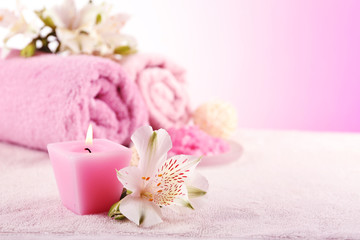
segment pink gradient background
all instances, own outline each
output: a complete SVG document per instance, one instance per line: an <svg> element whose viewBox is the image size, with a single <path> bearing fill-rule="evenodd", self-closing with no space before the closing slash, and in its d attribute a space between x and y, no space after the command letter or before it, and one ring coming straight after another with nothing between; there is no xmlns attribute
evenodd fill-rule
<svg viewBox="0 0 360 240"><path fill-rule="evenodd" d="M162 53L170 57L188 69L189 88L194 106L211 99L222 99L232 102L239 111L239 126L243 128L260 128L335 131L360 131L360 1L353 0L339 1L280 0L266 1L251 0L247 1L235 0L180 0L176 1L160 0L112 0L116 10L130 13L132 17L125 31L137 37L141 51ZM1 2L0 7L13 4ZM32 6L41 1L31 1ZM80 0L76 2L83 3L87 1Z"/></svg>
<svg viewBox="0 0 360 240"><path fill-rule="evenodd" d="M218 98L230 101L237 107L240 116L239 127L336 131L360 131L360 26L360 1L239 1L235 0L215 1L197 0L195 1L180 1L168 3L164 1L152 1L144 9L151 9L152 16L141 23L149 27L147 36L154 34L151 38L156 40L142 43L146 36L138 36L141 46L161 52L173 57L186 66L189 72L190 89L195 105L212 98ZM129 26L138 24L139 10L134 7L135 16Z"/></svg>

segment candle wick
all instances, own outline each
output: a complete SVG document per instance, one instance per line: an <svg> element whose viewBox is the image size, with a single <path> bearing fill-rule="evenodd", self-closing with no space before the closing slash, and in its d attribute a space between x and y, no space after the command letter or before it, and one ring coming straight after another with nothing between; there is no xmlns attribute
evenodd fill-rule
<svg viewBox="0 0 360 240"><path fill-rule="evenodd" d="M91 152L92 151L88 148L85 148L84 150L88 150L89 152L90 154Z"/></svg>

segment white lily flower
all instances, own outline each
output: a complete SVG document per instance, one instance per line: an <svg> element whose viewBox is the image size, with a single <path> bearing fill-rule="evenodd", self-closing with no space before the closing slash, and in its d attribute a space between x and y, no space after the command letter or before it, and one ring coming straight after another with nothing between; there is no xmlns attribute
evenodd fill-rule
<svg viewBox="0 0 360 240"><path fill-rule="evenodd" d="M17 1L17 5L18 11L20 15L18 16L12 12L8 10L4 9L0 9L0 27L9 28L9 32L5 38L5 42L13 36L20 33L25 34L31 37L35 34L39 33L40 29L43 25L40 19L36 15L33 11L26 9L21 5L19 1Z"/></svg>
<svg viewBox="0 0 360 240"><path fill-rule="evenodd" d="M44 24L35 12L29 9L27 9L21 8L19 12L20 16L10 30L11 33L15 35L16 34L21 34L26 38L31 39L35 38L39 35L41 30L44 25Z"/></svg>
<svg viewBox="0 0 360 240"><path fill-rule="evenodd" d="M82 53L92 54L93 53L97 53L102 55L113 54L116 47L124 45L135 46L134 40L127 36L119 33L120 30L124 25L129 16L121 14L111 16L109 15L111 8L111 6L104 3L100 5L90 4L85 5L82 9L77 10L74 0L65 0L61 5L57 5L44 11L44 17L50 17L56 27L56 33L61 44L60 49L61 52L67 51L75 54Z"/></svg>
<svg viewBox="0 0 360 240"><path fill-rule="evenodd" d="M79 11L77 11L76 6L74 0L64 0L62 4L54 6L45 10L43 14L44 17L50 17L56 27L56 33L59 40L61 44L60 49L61 52L66 52L66 51L77 54L80 53L86 53L90 54L94 51L96 46L98 42L91 31L90 33L91 28L95 25L96 20L96 16L99 12L93 4L89 4L87 5Z"/></svg>
<svg viewBox="0 0 360 240"><path fill-rule="evenodd" d="M108 47L108 51L110 51L105 54L113 53L116 48L122 46L128 46L133 49L136 48L137 43L135 39L131 36L120 33L120 32L125 25L129 18L128 14L117 14L109 17L103 20L97 25L95 27L96 32L103 41L103 43Z"/></svg>
<svg viewBox="0 0 360 240"><path fill-rule="evenodd" d="M66 52L68 51L72 53L77 54L83 53L92 54L94 50L94 48L97 44L96 38L92 37L89 33L83 32L79 30L74 31L63 28L58 28L60 29L56 29L57 36L60 40L61 43L60 48L61 52Z"/></svg>
<svg viewBox="0 0 360 240"><path fill-rule="evenodd" d="M76 5L74 0L64 0L61 4L50 7L45 9L44 13L44 17L50 17L54 23L58 28L64 28L70 30L77 30L79 29L85 31L91 30L97 23L98 15L102 17L107 15L110 10L110 6L104 3L100 5L87 4L81 9L77 11Z"/></svg>
<svg viewBox="0 0 360 240"><path fill-rule="evenodd" d="M110 15L112 6L105 3L97 5L90 3L78 10L76 7L75 0L63 0L61 4L49 6L49 4L41 11L30 10L17 0L18 16L7 10L0 10L0 27L8 28L8 33L5 37L4 42L5 48L8 47L6 43L11 38L18 34L22 40L23 46L16 47L25 50L20 55L27 56L31 56L36 50L36 48L46 52L57 52L75 54L85 53L110 57L130 54L135 52L136 43L135 39L120 32L129 17L123 14ZM6 55L6 49L1 52L1 55ZM46 29L50 30L46 35ZM55 38L50 41L50 37Z"/></svg>
<svg viewBox="0 0 360 240"><path fill-rule="evenodd" d="M9 28L3 40L4 44L4 47L1 54L1 58L5 58L10 51L8 48L7 43L10 39L16 35L19 35L20 39L19 40L22 44L21 48L25 47L26 45L39 35L41 29L44 25L35 12L28 9L21 5L19 1L17 1L17 5L19 16L17 16L10 11L6 10L0 10L0 26L2 27Z"/></svg>
<svg viewBox="0 0 360 240"><path fill-rule="evenodd" d="M119 180L127 190L131 190L132 193L121 200L120 211L125 217L137 224L146 227L162 222L160 207L174 205L180 205L192 208L188 198L187 179L191 178L195 168L200 160L198 157L183 155L174 156L167 160L167 152L171 149L172 145L171 139L168 133L163 129L155 131L149 126L145 126L138 129L131 138L136 148L140 158L138 167L127 167L118 171L117 175Z"/></svg>

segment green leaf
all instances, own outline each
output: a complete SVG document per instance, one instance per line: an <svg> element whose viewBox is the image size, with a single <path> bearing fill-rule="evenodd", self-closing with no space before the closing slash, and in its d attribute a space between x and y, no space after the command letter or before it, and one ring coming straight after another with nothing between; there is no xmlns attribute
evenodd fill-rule
<svg viewBox="0 0 360 240"><path fill-rule="evenodd" d="M127 218L123 215L121 214L120 214L117 215L113 218L116 220L122 220Z"/></svg>
<svg viewBox="0 0 360 240"><path fill-rule="evenodd" d="M112 205L108 213L108 216L115 219L115 220L119 220L126 219L126 217L121 213L119 209L121 200Z"/></svg>
<svg viewBox="0 0 360 240"><path fill-rule="evenodd" d="M179 198L175 200L177 201L177 203L184 207L190 208L190 209L194 210L194 208L191 204L187 199Z"/></svg>
<svg viewBox="0 0 360 240"><path fill-rule="evenodd" d="M127 196L127 189L125 188L123 188L122 193L120 199L121 200Z"/></svg>
<svg viewBox="0 0 360 240"><path fill-rule="evenodd" d="M126 45L124 46L120 46L115 48L114 50L114 54L117 54L125 56L128 55L133 54L137 52L136 49L132 49L130 46Z"/></svg>
<svg viewBox="0 0 360 240"><path fill-rule="evenodd" d="M143 212L142 211L139 221L139 225L143 225L142 224L144 221L145 220L145 216Z"/></svg>
<svg viewBox="0 0 360 240"><path fill-rule="evenodd" d="M48 17L42 18L42 20L46 26L48 26L53 29L57 28L56 27L56 26L53 21L51 17L50 16L46 16Z"/></svg>
<svg viewBox="0 0 360 240"><path fill-rule="evenodd" d="M152 135L150 137L148 144L147 151L149 155L147 156L151 157L148 159L151 159L153 155L154 151L157 147L157 132L155 131L153 131Z"/></svg>
<svg viewBox="0 0 360 240"><path fill-rule="evenodd" d="M121 201L117 202L111 206L110 211L109 209L108 215L109 217L113 217L121 212L119 210L120 202Z"/></svg>
<svg viewBox="0 0 360 240"><path fill-rule="evenodd" d="M26 47L21 50L20 55L23 57L27 57L25 58L33 56L35 54L36 46L35 42L33 41L26 46Z"/></svg>
<svg viewBox="0 0 360 240"><path fill-rule="evenodd" d="M191 186L187 186L187 189L189 198L194 198L202 196L206 194L207 192L198 188Z"/></svg>
<svg viewBox="0 0 360 240"><path fill-rule="evenodd" d="M102 20L102 17L100 13L98 14L97 14L96 18L96 22L94 23L99 24L100 24Z"/></svg>
<svg viewBox="0 0 360 240"><path fill-rule="evenodd" d="M191 203L187 201L185 205L184 206L193 210L194 210L194 208L191 204Z"/></svg>
<svg viewBox="0 0 360 240"><path fill-rule="evenodd" d="M43 9L39 11L35 11L35 12L43 23L47 26L48 26L53 29L57 28L56 27L56 26L53 21L51 17L49 16L44 17L43 14L45 10L46 9Z"/></svg>

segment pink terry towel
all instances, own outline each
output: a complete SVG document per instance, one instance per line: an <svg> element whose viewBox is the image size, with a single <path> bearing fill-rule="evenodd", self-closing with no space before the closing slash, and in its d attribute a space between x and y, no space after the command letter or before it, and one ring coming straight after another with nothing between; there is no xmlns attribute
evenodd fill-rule
<svg viewBox="0 0 360 240"><path fill-rule="evenodd" d="M144 102L135 84L128 78L120 65L110 60L93 56L81 55L64 57L59 55L45 54L25 59L18 56L18 52L13 52L6 60L0 60L0 140L19 144L33 148L45 150L47 143L71 140L79 140L84 139L89 123L93 124L95 138L106 138L120 143L127 144L131 135L136 128L148 123L148 113Z"/></svg>
<svg viewBox="0 0 360 240"><path fill-rule="evenodd" d="M131 80L136 82L145 101L149 111L149 120L151 125L155 128L164 128L179 127L184 125L189 121L191 112L190 107L189 100L186 88L185 74L185 70L162 56L149 54L137 54L125 58L121 63Z"/></svg>

